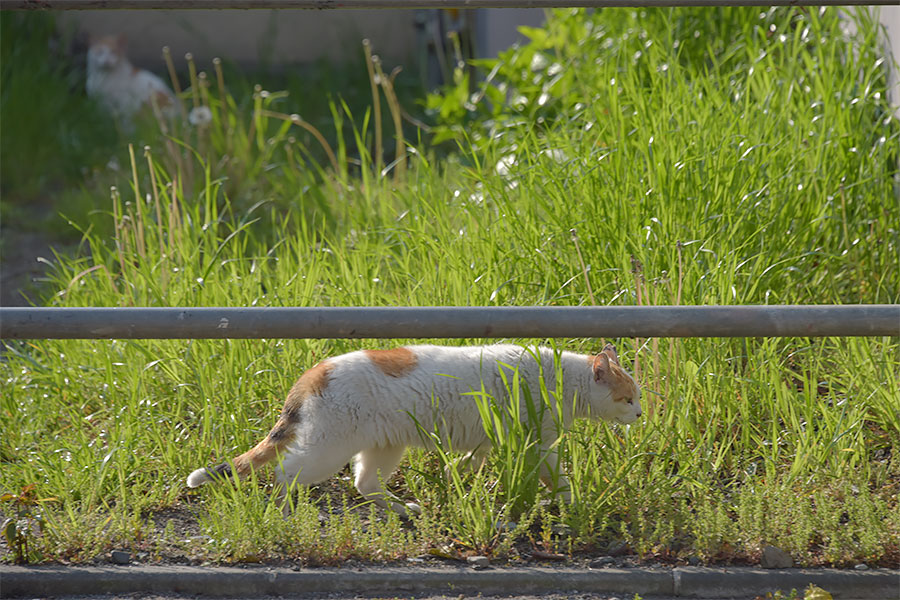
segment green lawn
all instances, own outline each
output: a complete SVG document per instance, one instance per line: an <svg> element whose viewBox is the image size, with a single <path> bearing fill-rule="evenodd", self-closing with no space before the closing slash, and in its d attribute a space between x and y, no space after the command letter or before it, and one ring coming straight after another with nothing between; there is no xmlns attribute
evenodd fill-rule
<svg viewBox="0 0 900 600"><path fill-rule="evenodd" d="M394 164L393 113L385 109L383 176L374 152L374 118L335 101L329 132L283 119L298 110L292 96L257 90L252 98L220 93L215 81L196 96L214 112L210 128L177 131L180 142L160 140L123 156L123 172L111 194L89 187L99 211L81 218L82 254L60 260L47 306L304 306L898 303L899 208L894 189L900 155L900 125L887 105L875 23L861 18L853 38L844 33L836 11L746 9L560 11L529 43L481 65L489 83L457 73L456 84L422 101L434 114L431 134L406 132L409 160ZM780 546L800 565L893 565L900 561L900 342L897 338L614 340L646 392L643 422L628 427L580 422L560 443L577 502L567 506L530 480L528 427L512 432L480 473L443 476L450 455L412 451L390 485L401 497L421 502L425 513L406 524L360 502L346 474L297 495L295 513L286 520L270 498L270 472L244 482L186 490L188 472L243 451L268 432L294 379L324 356L386 344L372 340L56 341L9 342L0 366L0 489L11 496L0 506L6 516L21 511L18 527L3 559L93 561L113 548L131 549L144 560L284 561L319 564L354 558L381 561L429 552L450 557L479 551L514 560L530 550L589 556L623 544L641 560L756 563L764 543ZM601 339L531 340L577 351L598 350Z"/></svg>

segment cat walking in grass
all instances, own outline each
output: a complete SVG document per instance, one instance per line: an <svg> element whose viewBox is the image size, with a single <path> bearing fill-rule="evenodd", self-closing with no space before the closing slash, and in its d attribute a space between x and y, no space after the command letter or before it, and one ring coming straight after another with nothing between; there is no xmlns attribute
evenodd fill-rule
<svg viewBox="0 0 900 600"><path fill-rule="evenodd" d="M91 39L87 57L87 78L86 87L88 95L96 100L112 114L120 128L127 132L133 131L135 116L144 111L152 111L153 116L170 119L175 115L176 98L167 85L158 77L148 71L134 67L125 55L125 41L123 36L104 36Z"/></svg>
<svg viewBox="0 0 900 600"><path fill-rule="evenodd" d="M290 389L280 417L268 435L251 450L211 469L199 468L190 474L186 484L192 488L234 472L242 477L272 461L277 461L277 478L284 491L291 482L309 485L324 481L353 459L356 489L367 499L403 515L421 510L415 503L402 504L382 486L398 466L408 446L428 446L419 427L439 433L455 451L468 452L468 457L482 460L490 446L473 391L484 391L499 401L508 397L504 376L516 368L523 387L527 387L531 398L540 398L540 377L548 390L562 400L562 426L567 429L575 418L595 418L629 425L641 417L640 390L630 375L620 366L615 349L609 344L597 356L555 351L549 348L500 345L469 347L445 347L421 345L385 350L360 350L325 360L306 371ZM555 450L547 447L541 478L549 485L552 480L547 464L555 464ZM563 476L555 480L559 486L569 486ZM545 435L543 440L554 440L556 435Z"/></svg>

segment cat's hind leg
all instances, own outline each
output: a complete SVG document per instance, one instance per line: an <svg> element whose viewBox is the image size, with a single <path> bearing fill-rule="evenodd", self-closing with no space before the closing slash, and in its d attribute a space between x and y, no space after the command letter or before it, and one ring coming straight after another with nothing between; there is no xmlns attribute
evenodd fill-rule
<svg viewBox="0 0 900 600"><path fill-rule="evenodd" d="M342 469L352 459L352 452L344 448L331 446L327 448L315 447L291 448L286 454L282 456L276 469L276 479L278 483L277 497L283 512L287 516L290 512L288 497L291 486L295 484L306 485L312 485L327 479Z"/></svg>
<svg viewBox="0 0 900 600"><path fill-rule="evenodd" d="M405 450L403 446L373 447L358 453L355 458L355 485L358 491L367 499L386 509L392 510L402 517L407 517L410 512L418 514L422 511L419 506L413 503L401 504L395 496L383 488L383 482L390 477L401 461Z"/></svg>

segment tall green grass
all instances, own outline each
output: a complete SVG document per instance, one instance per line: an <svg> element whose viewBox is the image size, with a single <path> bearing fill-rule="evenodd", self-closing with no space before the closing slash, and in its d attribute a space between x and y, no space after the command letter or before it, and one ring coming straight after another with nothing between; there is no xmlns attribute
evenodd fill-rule
<svg viewBox="0 0 900 600"><path fill-rule="evenodd" d="M104 199L111 235L85 225L83 257L59 262L49 306L580 305L684 304L893 303L899 300L897 206L894 191L900 130L886 103L873 22L862 18L858 35L849 38L834 11L698 9L555 13L546 30L529 32L534 41L490 65L502 95L490 90L440 123L460 150L440 159L425 143L410 147L405 176L375 168L372 119L334 103L334 160L314 158L317 137L291 120L290 98L257 90L250 115L236 109L240 101L207 88L214 124L175 150L165 147L134 152L133 176ZM644 422L627 428L580 422L558 444L575 502L568 506L546 488L528 483L528 470L499 450L475 473L453 473L453 454L413 452L390 488L426 509L400 539L389 516L371 519L343 475L298 500L298 517L276 520L265 480L186 491L182 478L193 469L243 451L268 431L294 378L323 357L384 342L339 340L39 341L8 345L2 366L2 488L13 492L33 483L47 527L35 542L45 557L91 557L81 523L120 523L95 529L105 544L143 548L152 514L176 506L192 512L209 542L195 552L219 560L387 558L428 550L453 555L477 550L512 555L531 546L552 552L600 551L623 542L644 559L753 562L766 542L782 546L801 564L893 563L900 552L900 520L897 516L900 364L897 338L619 340L620 356L633 365L644 391ZM329 529L382 532L350 544L297 544ZM597 350L601 340L555 340L560 349ZM520 451L532 443L524 433L501 441ZM485 414L505 415L500 399L485 399ZM382 533L401 541L385 547ZM320 528L316 506L328 513Z"/></svg>

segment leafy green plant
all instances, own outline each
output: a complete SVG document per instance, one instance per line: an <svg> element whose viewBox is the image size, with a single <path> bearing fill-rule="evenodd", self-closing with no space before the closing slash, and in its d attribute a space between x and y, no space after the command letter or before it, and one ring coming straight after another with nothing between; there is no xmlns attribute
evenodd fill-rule
<svg viewBox="0 0 900 600"><path fill-rule="evenodd" d="M37 498L34 484L29 484L17 493L4 493L0 498L0 502L10 503L14 516L6 519L2 525L3 534L12 553L14 563L23 564L39 561L43 558L38 538L44 533L45 521L39 509L43 504L56 501L56 498Z"/></svg>

